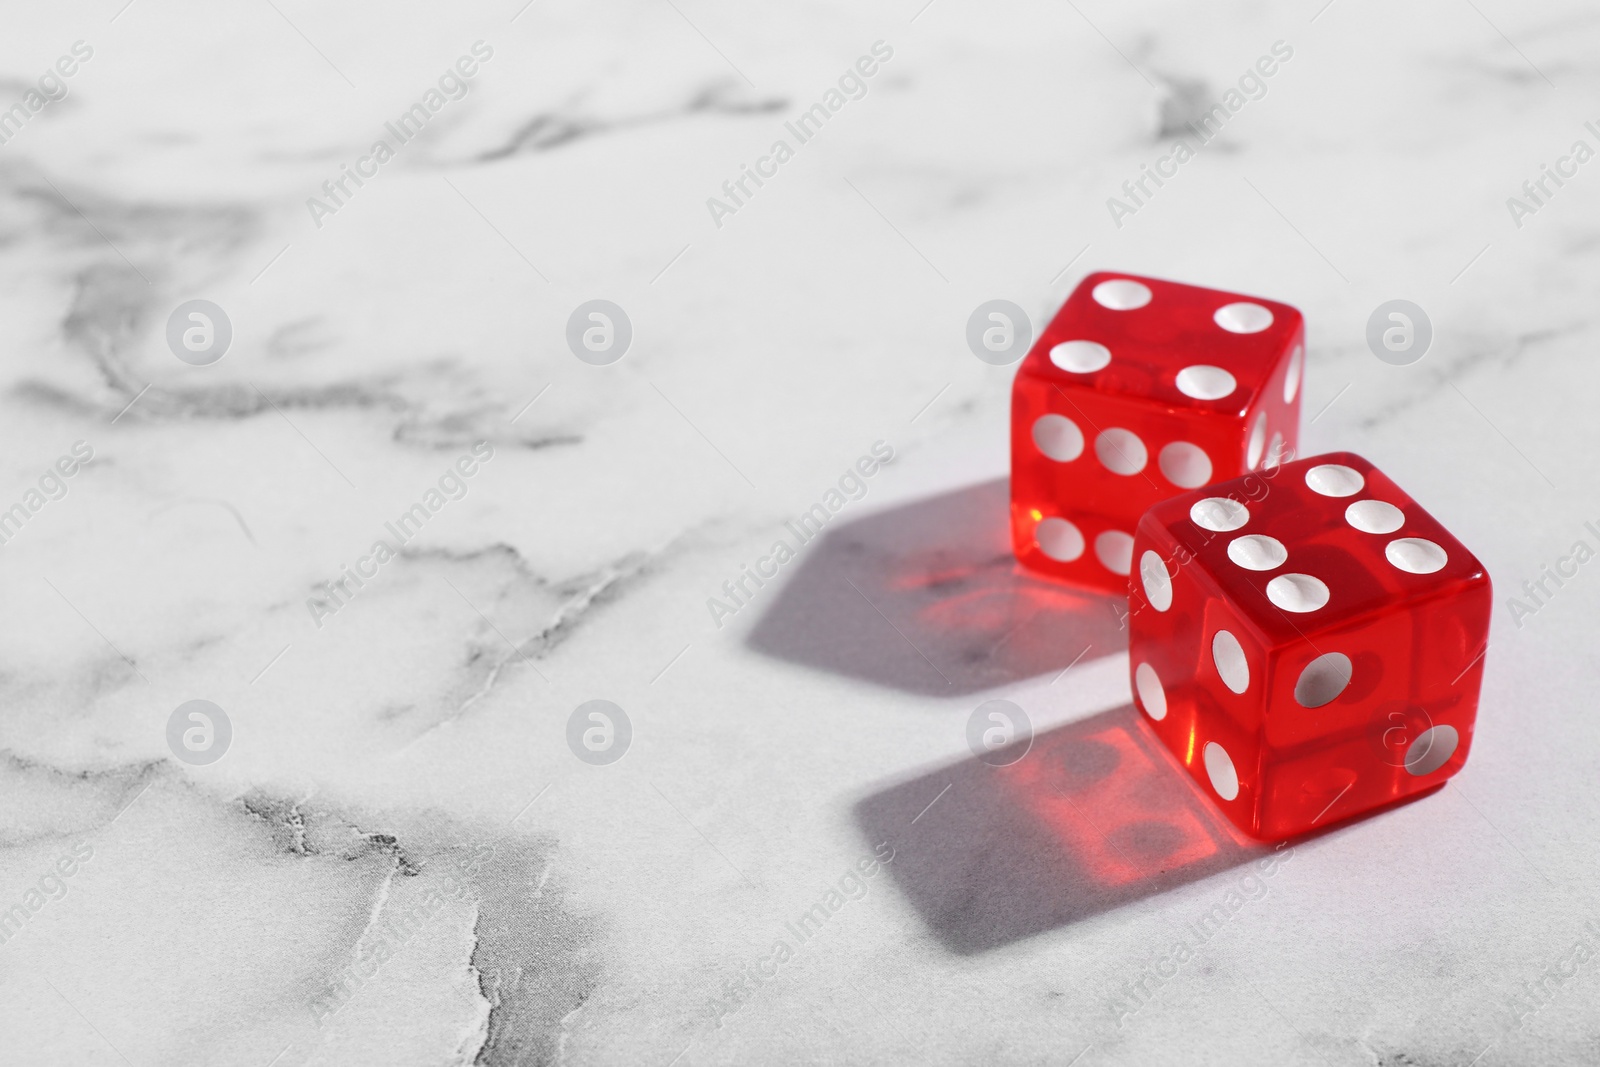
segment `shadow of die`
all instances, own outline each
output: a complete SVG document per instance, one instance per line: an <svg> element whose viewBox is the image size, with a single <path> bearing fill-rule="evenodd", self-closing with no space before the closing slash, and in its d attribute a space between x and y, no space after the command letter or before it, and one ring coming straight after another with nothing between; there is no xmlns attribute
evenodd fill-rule
<svg viewBox="0 0 1600 1067"><path fill-rule="evenodd" d="M1018 567L1010 546L1008 483L1000 478L851 520L803 530L812 537L800 549L798 567L750 632L747 644L765 655L910 692L943 696L962 695L1061 670L1076 661L1111 654L1126 649L1126 599L1081 591L1030 576Z"/></svg>
<svg viewBox="0 0 1600 1067"><path fill-rule="evenodd" d="M856 821L869 842L887 841L895 848L892 877L945 947L959 954L975 954L1078 921L1195 880L1248 863L1272 850L1240 835L1174 765L1174 760L1142 726L1129 705L1063 726L1016 744L1027 753L1004 765L1005 751L934 769L866 797L855 806Z"/></svg>

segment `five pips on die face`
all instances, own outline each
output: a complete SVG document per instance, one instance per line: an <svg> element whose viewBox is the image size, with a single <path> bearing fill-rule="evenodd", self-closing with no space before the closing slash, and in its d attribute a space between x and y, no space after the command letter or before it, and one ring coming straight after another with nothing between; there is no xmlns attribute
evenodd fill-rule
<svg viewBox="0 0 1600 1067"><path fill-rule="evenodd" d="M1335 700L1350 684L1355 670L1350 657L1341 652L1324 652L1302 667L1293 691L1295 702L1306 709L1318 708ZM1300 613L1318 610L1329 601L1328 585L1310 575L1284 574L1267 583L1267 598L1283 610ZM1452 726L1439 725L1422 732L1409 746L1404 766L1414 776L1426 775L1443 766L1454 752L1460 737ZM1245 694L1252 678L1243 646L1231 631L1219 627L1212 636L1209 655L1220 679L1233 694ZM1264 534L1244 534L1229 541L1226 554L1231 563L1250 571L1270 571L1286 563L1289 553L1280 540ZM1428 539L1412 537L1392 540L1385 548L1385 559L1398 569L1416 575L1439 571L1448 560L1444 549ZM1344 510L1345 523L1367 534L1384 535L1399 531L1406 521L1402 509L1382 500L1367 498L1351 502ZM1240 530L1251 520L1248 506L1230 497L1207 497L1191 506L1189 519L1207 531L1225 533ZM1365 488L1365 478L1352 467L1323 463L1307 470L1304 482L1314 493L1331 498L1353 497ZM1149 605L1163 613L1171 608L1175 591L1165 563L1157 553L1147 550L1140 559L1139 580ZM1201 760L1214 789L1224 801L1237 798L1240 783L1232 760L1222 744L1207 742ZM1147 714L1159 722L1168 713L1165 689L1153 665L1141 662L1135 670L1135 689Z"/></svg>

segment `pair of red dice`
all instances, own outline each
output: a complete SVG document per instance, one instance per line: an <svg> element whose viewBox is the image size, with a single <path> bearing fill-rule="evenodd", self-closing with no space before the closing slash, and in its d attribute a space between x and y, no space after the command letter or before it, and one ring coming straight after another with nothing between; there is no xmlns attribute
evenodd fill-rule
<svg viewBox="0 0 1600 1067"><path fill-rule="evenodd" d="M1012 412L1012 529L1016 557L1031 570L1081 586L1127 595L1131 689L1148 725L1234 824L1253 837L1274 840L1318 829L1438 787L1462 766L1470 749L1488 634L1491 588L1485 568L1455 537L1372 464L1351 452L1296 459L1305 355L1304 316L1287 304L1144 277L1097 272L1080 283L1028 354L1015 377Z"/></svg>

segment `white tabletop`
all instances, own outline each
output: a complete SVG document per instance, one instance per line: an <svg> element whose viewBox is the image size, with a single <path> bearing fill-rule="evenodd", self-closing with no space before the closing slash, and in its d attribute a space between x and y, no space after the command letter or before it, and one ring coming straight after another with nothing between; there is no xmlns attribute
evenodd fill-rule
<svg viewBox="0 0 1600 1067"><path fill-rule="evenodd" d="M1581 5L1246 4L889 4L499 3L438 10L111 0L10 12L0 47L0 131L1 253L0 508L24 507L0 550L0 989L17 1062L90 1064L975 1063L1561 1064L1594 1062L1600 938L1593 647L1600 564L1588 565L1515 618L1509 600L1582 541L1600 550L1594 411L1599 162L1570 158L1576 140L1600 150L1595 15ZM1011 299L1040 327L1082 275L1108 267L1258 294L1298 305L1310 324L1301 454L1352 448L1378 463L1486 562L1498 591L1473 758L1443 792L1263 857L1210 834L1211 810L1149 744L1127 694L1126 637L1115 602L1019 577L1005 531L1010 368L974 359L963 332L980 302ZM1119 810L1063 811L1024 770L1056 760L1089 774L1107 753L1140 772L1117 786L1193 834L1167 863L1118 868L1098 835ZM967 718L991 698L1017 702L1039 731L1030 761L998 772L968 751ZM1424 307L1435 337L1420 362L1392 367L1368 351L1367 317L1392 298ZM633 338L620 362L590 366L567 349L568 316L593 298L624 308ZM167 319L191 298L221 306L234 334L220 361L192 367L168 349ZM591 766L568 746L568 718L591 699L622 707L633 732L623 759ZM169 748L168 721L187 700L213 701L232 729L221 759L191 765ZM1220 132L1132 202L1122 191L1244 78ZM829 525L780 563L771 547L820 502ZM826 495L878 443L883 463L833 513ZM1544 163L1572 175L1526 198Z"/></svg>

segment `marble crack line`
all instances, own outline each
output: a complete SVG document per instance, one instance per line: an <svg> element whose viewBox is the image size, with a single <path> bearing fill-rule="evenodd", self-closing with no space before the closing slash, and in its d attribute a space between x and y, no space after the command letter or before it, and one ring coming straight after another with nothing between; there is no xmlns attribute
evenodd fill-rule
<svg viewBox="0 0 1600 1067"><path fill-rule="evenodd" d="M305 816L300 809L301 800L290 802L277 799L264 794L252 793L239 798L239 802L249 816L258 820L270 829L276 827L288 834L288 851L295 856L309 856L321 854L315 845L308 842Z"/></svg>
<svg viewBox="0 0 1600 1067"><path fill-rule="evenodd" d="M389 900L393 880L403 867L399 855L391 856L391 865L375 892L370 910L368 923L358 935L351 946L350 953L353 962L357 962L362 944L367 937L376 927Z"/></svg>
<svg viewBox="0 0 1600 1067"><path fill-rule="evenodd" d="M571 1036L570 1021L587 1007L593 995L592 991L587 995L583 996L571 1010L560 1017L558 1021L554 1062L558 1065L568 1062L567 1047ZM547 857L531 895L536 900L542 897L543 888L550 878L555 864L555 856L553 852Z"/></svg>
<svg viewBox="0 0 1600 1067"><path fill-rule="evenodd" d="M1454 380L1463 380L1486 366L1502 370L1513 368L1525 357L1551 345L1558 345L1582 333L1582 323L1525 331L1504 340L1479 333L1470 336L1460 348L1460 354L1437 364L1419 386L1402 394L1385 406L1370 410L1357 425L1363 429L1372 429L1383 425L1432 398L1444 386ZM1360 352L1359 346L1345 350ZM1553 357L1564 351L1558 348Z"/></svg>
<svg viewBox="0 0 1600 1067"><path fill-rule="evenodd" d="M243 534L254 547L260 547L239 509L227 500L210 497L185 497L173 501L151 512L148 518L154 518L184 505L212 505L222 508L231 515Z"/></svg>
<svg viewBox="0 0 1600 1067"><path fill-rule="evenodd" d="M530 640L541 643L538 651L543 652L554 648L598 606L603 606L610 596L618 594L635 579L643 575L655 560L659 559L671 546L632 553L613 564L602 568L593 580L580 589L558 609L551 624Z"/></svg>
<svg viewBox="0 0 1600 1067"><path fill-rule="evenodd" d="M661 547L628 554L617 562L601 568L593 579L581 585L573 595L558 608L550 624L534 635L513 646L510 652L501 656L487 674L482 685L465 699L448 715L422 732L396 754L403 755L424 739L457 721L473 706L492 692L506 668L520 661L540 659L560 645L595 607L601 606L636 579L642 576L677 545L681 538L675 538ZM519 552L517 565L523 566Z"/></svg>
<svg viewBox="0 0 1600 1067"><path fill-rule="evenodd" d="M105 819L90 818L82 825L58 832L41 832L10 838L0 835L0 853L15 848L31 846L43 841L62 840L87 833L102 832L110 827L152 787L168 761L159 759L121 765L103 769L67 770L47 762L20 755L9 749L0 749L0 764L7 764L18 773L38 772L52 779L66 779L72 785L83 784L95 789L108 782L120 782L121 788L116 792L116 812Z"/></svg>
<svg viewBox="0 0 1600 1067"><path fill-rule="evenodd" d="M726 91L726 84L720 82L699 90L680 106L609 119L583 117L568 111L543 111L527 120L512 133L501 146L481 152L469 161L477 163L495 162L523 153L542 153L600 135L676 121L704 114L747 115L780 112L789 106L789 100L780 96L748 100L733 99Z"/></svg>
<svg viewBox="0 0 1600 1067"><path fill-rule="evenodd" d="M484 978L482 973L473 962L480 945L479 927L483 920L482 906L475 902L472 906L471 940L466 955L465 965L468 980L484 1005L481 1015L464 1030L457 1046L455 1067L473 1067L477 1062L483 1047L487 1044L494 1004L483 991Z"/></svg>
<svg viewBox="0 0 1600 1067"><path fill-rule="evenodd" d="M44 760L23 755L10 748L2 748L0 752L0 759L12 765L19 771L40 771L53 776L84 781L128 775L131 784L141 782L153 771L160 770L168 761L164 758L159 758L95 769L69 770Z"/></svg>
<svg viewBox="0 0 1600 1067"><path fill-rule="evenodd" d="M484 698L493 690L503 670L515 661L525 658L517 650L510 654L503 656L497 661L486 676L482 685L458 705L450 714L426 729L401 749L397 755L404 755L420 742L452 724L465 715L473 705Z"/></svg>
<svg viewBox="0 0 1600 1067"><path fill-rule="evenodd" d="M514 655L542 659L557 648L596 610L619 596L676 548L681 540L681 535L657 547L631 552L612 563L600 567L593 575L574 578L555 587L573 590L557 609L550 623L538 632L516 645Z"/></svg>
<svg viewBox="0 0 1600 1067"><path fill-rule="evenodd" d="M530 895L534 899L542 899L543 890L552 875L555 862L555 856L553 852L547 856L543 867Z"/></svg>

